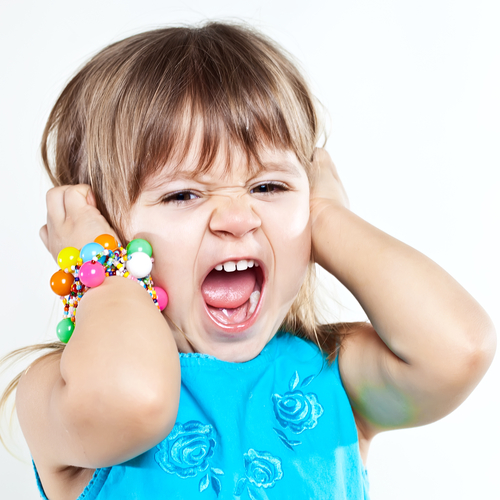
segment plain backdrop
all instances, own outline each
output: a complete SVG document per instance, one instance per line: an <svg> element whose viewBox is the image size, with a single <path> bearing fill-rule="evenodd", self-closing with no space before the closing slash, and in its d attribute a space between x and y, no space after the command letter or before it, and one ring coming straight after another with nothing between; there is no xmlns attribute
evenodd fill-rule
<svg viewBox="0 0 500 500"><path fill-rule="evenodd" d="M336 163L351 200L351 209L368 221L422 251L451 273L488 311L497 327L500 323L499 305L500 251L500 4L495 0L330 1L232 0L133 0L71 2L59 0L0 0L0 193L1 331L0 356L18 347L55 337L54 327L62 312L56 297L49 289L49 278L57 269L38 237L38 230L45 220L44 195L49 185L39 158L39 140L51 107L69 76L95 52L107 44L143 30L174 23L190 23L208 19L244 20L258 27L295 55L308 75L314 92L329 112L330 136L327 147ZM499 363L497 358L481 384L461 407L439 422L422 428L386 433L374 439L368 462L373 500L459 500L500 498L498 482L500 433ZM9 442L22 460L15 459L0 446L0 499L38 499L28 448L14 424L14 441ZM332 319L364 319L364 314L355 301L334 279L325 279L325 299ZM3 385L16 372L12 371L2 377Z"/></svg>

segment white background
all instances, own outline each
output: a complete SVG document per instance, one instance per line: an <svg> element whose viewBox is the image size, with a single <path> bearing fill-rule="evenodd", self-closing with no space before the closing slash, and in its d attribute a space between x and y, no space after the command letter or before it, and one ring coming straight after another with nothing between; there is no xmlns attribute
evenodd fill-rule
<svg viewBox="0 0 500 500"><path fill-rule="evenodd" d="M51 337L61 310L47 283L56 268L38 238L38 230L45 218L44 195L49 185L42 171L38 146L45 120L65 81L90 55L107 44L140 31L170 23L195 22L208 18L247 20L277 40L301 61L315 92L331 114L329 148L350 196L352 209L365 219L430 256L462 283L500 325L499 262L500 194L500 5L496 0L328 1L153 0L127 1L0 0L0 131L1 207L0 245L2 269L0 354ZM439 422L423 428L388 433L375 438L368 463L374 500L459 500L500 498L498 482L500 433L499 357L472 396L456 412ZM38 499L26 445L17 437L21 463L0 448L0 499ZM363 313L339 285L335 285L337 297L346 307L334 307L334 314L344 320L363 318Z"/></svg>

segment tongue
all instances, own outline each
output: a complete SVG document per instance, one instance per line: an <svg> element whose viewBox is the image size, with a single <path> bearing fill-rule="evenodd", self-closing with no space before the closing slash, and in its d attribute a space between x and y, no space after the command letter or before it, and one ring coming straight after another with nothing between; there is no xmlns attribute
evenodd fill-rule
<svg viewBox="0 0 500 500"><path fill-rule="evenodd" d="M202 292L205 302L210 306L223 309L233 309L239 307L249 300L250 295L254 290L256 281L255 270L253 267L244 271L235 271L230 273L223 271L217 271L213 270L207 277L202 285Z"/></svg>

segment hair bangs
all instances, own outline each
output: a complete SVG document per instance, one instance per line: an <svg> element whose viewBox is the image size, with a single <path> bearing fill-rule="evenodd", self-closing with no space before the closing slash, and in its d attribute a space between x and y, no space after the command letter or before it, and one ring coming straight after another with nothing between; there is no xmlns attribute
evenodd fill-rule
<svg viewBox="0 0 500 500"><path fill-rule="evenodd" d="M236 149L246 155L247 167L252 173L264 167L260 158L262 150L292 150L308 172L315 143L316 119L313 107L304 104L307 88L301 89L295 80L284 79L286 69L276 62L276 54L269 53L275 50L267 41L259 40L259 51L244 37L239 37L239 30L221 38L214 30L222 27L208 25L194 35L189 30L173 34L179 38L174 43L170 40L168 52L160 45L140 60L135 75L142 75L154 66L154 74L141 84L140 99L134 91L130 96L134 100L126 107L122 118L130 123L130 109L139 110L138 102L149 101L143 109L143 115L134 138L122 137L128 144L135 143L135 171L132 176L137 181L130 193L130 203L135 201L145 181L168 165L168 171L175 173L192 148L197 147L197 164L189 171L194 175L205 173L211 169L216 159L223 160L226 172L230 171L232 154ZM121 119L118 126L122 132L125 128Z"/></svg>

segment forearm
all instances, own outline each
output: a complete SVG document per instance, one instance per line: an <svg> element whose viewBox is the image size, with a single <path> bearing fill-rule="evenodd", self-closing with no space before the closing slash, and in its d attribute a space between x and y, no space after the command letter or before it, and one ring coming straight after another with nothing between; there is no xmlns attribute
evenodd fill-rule
<svg viewBox="0 0 500 500"><path fill-rule="evenodd" d="M494 340L493 329L490 319L481 307L457 282L435 263L417 251L372 226L345 208L331 204L323 208L314 222L313 237L314 258L319 264L336 277L351 291L360 303L384 343L401 359L413 366L424 363L427 368L433 364L444 366L454 357L463 358L486 353L487 364L493 351L491 345Z"/></svg>
<svg viewBox="0 0 500 500"><path fill-rule="evenodd" d="M77 312L75 331L62 356L60 366L62 379L61 398L65 399L69 414L77 412L80 426L89 435L84 441L95 443L106 439L111 432L116 436L121 425L128 435L133 425L147 424L133 434L139 446L152 445L166 435L175 421L180 387L180 371L177 349L167 323L143 288L128 279L118 278L106 278L102 285L85 293ZM128 442L128 449L135 451ZM116 440L113 436L113 447Z"/></svg>

